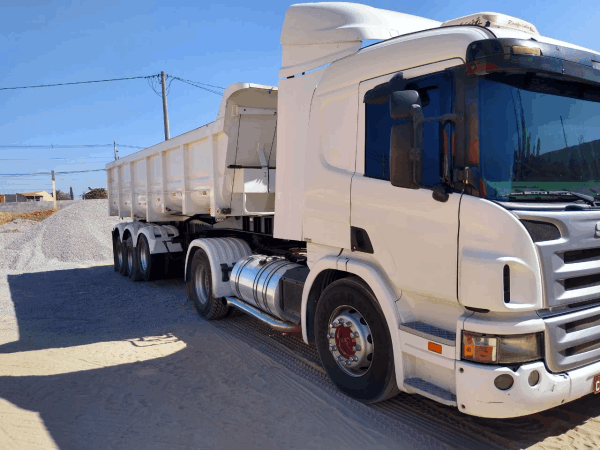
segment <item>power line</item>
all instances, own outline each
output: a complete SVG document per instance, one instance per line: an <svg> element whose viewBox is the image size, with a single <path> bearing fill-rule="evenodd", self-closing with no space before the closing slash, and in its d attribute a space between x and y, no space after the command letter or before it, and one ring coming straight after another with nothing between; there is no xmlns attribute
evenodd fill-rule
<svg viewBox="0 0 600 450"><path fill-rule="evenodd" d="M222 92L218 92L214 90L201 86L202 85L214 87L218 89L224 89L224 88L216 86L209 85L202 83L194 82L189 80L185 80L178 77L171 76L169 75L170 78L180 81L198 88L202 89L220 96L224 95L223 94Z"/></svg>
<svg viewBox="0 0 600 450"><path fill-rule="evenodd" d="M57 157L25 158L0 158L0 161L29 161L52 160L66 160L74 162L72 163L89 164L94 162L78 161L84 159L106 159L113 160L113 156L101 156L97 157L91 156L83 156L85 157L67 158L61 157Z"/></svg>
<svg viewBox="0 0 600 450"><path fill-rule="evenodd" d="M54 84L38 85L28 86L14 87L10 87L0 88L0 90L9 90L24 89L33 88L48 87L61 86L83 84L96 83L107 82L128 80L139 79L145 79L158 76L156 75L152 75L150 76L146 76L128 77L112 79L98 80L82 81L78 82L60 83Z"/></svg>
<svg viewBox="0 0 600 450"><path fill-rule="evenodd" d="M219 89L224 90L225 90L225 88L209 84L198 82L190 80L186 80L181 78L170 75L166 75L170 78L176 79L182 81L197 84L202 85Z"/></svg>
<svg viewBox="0 0 600 450"><path fill-rule="evenodd" d="M0 145L0 148L8 148L6 149L15 148L78 148L111 147L115 144L112 143L108 144L48 144L26 145L19 145L21 144L14 145ZM147 147L126 145L122 144L118 144L118 147L130 148L135 149L143 149Z"/></svg>
<svg viewBox="0 0 600 450"><path fill-rule="evenodd" d="M16 173L8 174L0 174L1 177L10 177L33 176L38 176L45 175L43 176L51 175L51 172L38 172L34 173L28 173L14 174ZM73 174L80 173L95 172L104 171L107 169L90 169L92 170L70 171L55 171L55 174Z"/></svg>

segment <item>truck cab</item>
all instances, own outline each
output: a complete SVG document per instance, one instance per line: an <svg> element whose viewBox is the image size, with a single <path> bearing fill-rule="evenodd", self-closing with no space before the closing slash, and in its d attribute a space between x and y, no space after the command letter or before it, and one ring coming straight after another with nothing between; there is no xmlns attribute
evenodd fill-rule
<svg viewBox="0 0 600 450"><path fill-rule="evenodd" d="M294 129L294 143L281 126L278 145L294 145L304 153L305 173L299 185L303 192L292 222L302 224L300 240L307 242L310 285L325 268L359 275L373 289L384 313L393 344L396 375L399 387L457 407L465 413L491 417L508 417L527 414L561 404L593 390L594 376L600 373L600 232L599 165L600 148L599 53L540 36L532 23L495 13L481 13L431 26L425 19L420 30L385 39L332 62L327 68L291 75L284 67L279 87L279 116L306 120L306 136ZM336 4L299 5L298 19L290 7L281 37L285 55L301 43L286 36L286 24L297 30L303 18L324 8L334 9ZM339 4L338 14L346 14L342 33L362 27L352 14L361 6ZM318 306L310 304L310 290L305 290L305 340L318 339L309 323ZM286 105L287 91L296 95L305 88L308 114ZM406 100L402 93L416 95L399 111L396 97ZM274 231L294 229L276 218ZM286 171L286 161L278 161L278 178ZM363 33L372 38L373 27ZM315 64L309 60L301 72ZM404 19L413 26L420 21Z"/></svg>

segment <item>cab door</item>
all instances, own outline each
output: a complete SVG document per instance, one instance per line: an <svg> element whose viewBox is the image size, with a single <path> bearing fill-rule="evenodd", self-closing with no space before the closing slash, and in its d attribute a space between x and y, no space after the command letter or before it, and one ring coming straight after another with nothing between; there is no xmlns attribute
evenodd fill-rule
<svg viewBox="0 0 600 450"><path fill-rule="evenodd" d="M458 218L460 194L451 193L447 202L443 203L432 199L432 190L423 188L416 190L395 187L391 185L389 159L391 126L399 122L390 119L388 103L376 105L362 103L365 93L372 88L391 79L393 74L362 82L359 87L359 111L357 141L356 172L353 176L351 190L351 226L363 230L371 242L374 257L404 297L428 297L443 301L457 302L457 252ZM403 75L407 83L406 89L414 89L420 92L425 118L436 117L452 112L454 95L454 82L452 73L445 69L458 63L454 60L405 71ZM440 152L443 139L438 122L424 123L423 183L431 186L440 185Z"/></svg>

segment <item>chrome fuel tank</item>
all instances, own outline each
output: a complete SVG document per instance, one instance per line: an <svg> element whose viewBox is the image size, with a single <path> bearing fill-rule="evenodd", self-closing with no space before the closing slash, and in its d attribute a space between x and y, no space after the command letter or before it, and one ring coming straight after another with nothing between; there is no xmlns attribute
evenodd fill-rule
<svg viewBox="0 0 600 450"><path fill-rule="evenodd" d="M271 257L263 255L252 255L238 261L233 268L230 279L230 284L235 296L248 303L275 317L286 320L286 316L283 307L281 288L279 282L288 270L301 267L301 265L288 261L281 257Z"/></svg>

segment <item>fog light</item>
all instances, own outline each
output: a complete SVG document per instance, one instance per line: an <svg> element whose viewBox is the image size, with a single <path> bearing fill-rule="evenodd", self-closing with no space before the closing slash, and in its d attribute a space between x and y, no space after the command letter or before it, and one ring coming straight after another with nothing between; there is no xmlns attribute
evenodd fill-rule
<svg viewBox="0 0 600 450"><path fill-rule="evenodd" d="M514 382L514 380L512 376L508 374L502 374L495 378L494 383L496 387L500 390L507 390L511 388Z"/></svg>
<svg viewBox="0 0 600 450"><path fill-rule="evenodd" d="M528 381L530 386L534 386L538 384L540 377L539 371L535 370L531 372L528 378Z"/></svg>

